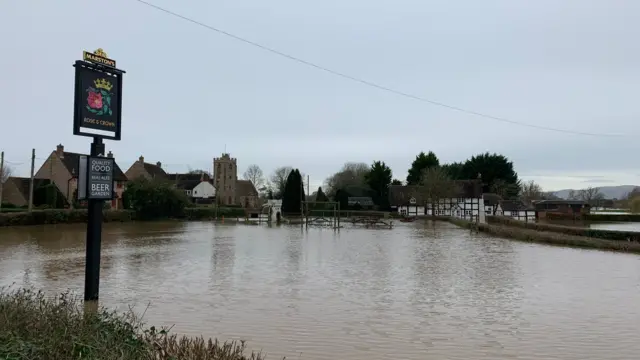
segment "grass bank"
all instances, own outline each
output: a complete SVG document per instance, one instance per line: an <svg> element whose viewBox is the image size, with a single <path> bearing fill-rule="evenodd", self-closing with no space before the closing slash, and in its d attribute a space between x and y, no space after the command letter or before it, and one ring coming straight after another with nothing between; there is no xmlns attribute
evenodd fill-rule
<svg viewBox="0 0 640 360"><path fill-rule="evenodd" d="M86 209L51 209L49 210L35 210L31 212L14 212L0 213L0 227L7 226L17 226L74 223L86 223L88 214ZM216 211L216 207L187 208L181 215L176 217L176 219L194 221L215 219L216 216L229 218L244 217L245 213L243 209L239 208L220 208ZM104 222L125 222L137 220L139 217L134 211L126 210L103 210Z"/></svg>
<svg viewBox="0 0 640 360"><path fill-rule="evenodd" d="M245 355L245 342L221 343L212 339L181 337L170 334L167 329L158 329L154 327L145 327L132 313L120 314L102 309L95 311L84 311L82 301L67 294L63 294L55 299L48 299L43 293L22 289L10 291L3 288L0 295L0 359L12 360L25 359L47 359L70 360L89 359L114 360L118 359L137 360L230 360L263 359L263 355L254 353Z"/></svg>
<svg viewBox="0 0 640 360"><path fill-rule="evenodd" d="M634 253L640 253L640 243L616 240L608 240L600 238L595 238L549 231L536 230L523 227L511 226L500 223L477 224L462 219L454 218L448 218L447 221L464 228L478 229L480 231L497 236L525 242L539 243L559 246L563 246L592 249Z"/></svg>
<svg viewBox="0 0 640 360"><path fill-rule="evenodd" d="M529 222L525 222L505 217L491 216L486 218L489 224L502 225L539 231L560 233L562 234L609 240L623 241L640 242L640 233L631 231L608 230L600 229L591 229L587 227L580 227L565 225Z"/></svg>

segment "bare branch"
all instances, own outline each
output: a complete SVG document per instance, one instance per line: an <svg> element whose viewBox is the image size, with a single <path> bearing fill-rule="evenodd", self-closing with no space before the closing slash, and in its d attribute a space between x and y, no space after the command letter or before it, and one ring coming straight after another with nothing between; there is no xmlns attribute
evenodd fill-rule
<svg viewBox="0 0 640 360"><path fill-rule="evenodd" d="M13 172L12 168L5 164L4 165L2 169L0 169L0 182L4 183L5 182L7 181L9 177L11 177Z"/></svg>
<svg viewBox="0 0 640 360"><path fill-rule="evenodd" d="M521 184L520 191L520 198L524 203L529 204L536 200L540 200L544 198L544 194L540 185L531 180L532 181L526 182Z"/></svg>
<svg viewBox="0 0 640 360"><path fill-rule="evenodd" d="M284 166L276 169L273 173L270 178L270 182L269 186L273 194L274 198L279 199L283 194L287 179L290 173L293 169L289 166Z"/></svg>
<svg viewBox="0 0 640 360"><path fill-rule="evenodd" d="M259 166L255 164L251 164L243 174L243 178L252 182L255 188L259 191L265 187L265 181L264 177L263 172Z"/></svg>
<svg viewBox="0 0 640 360"><path fill-rule="evenodd" d="M435 206L440 203L441 199L453 198L457 196L459 189L456 183L450 177L447 171L440 167L433 167L423 170L420 183L420 191L422 191L422 198L425 203L430 203L432 208L432 215L435 215Z"/></svg>
<svg viewBox="0 0 640 360"><path fill-rule="evenodd" d="M596 187L589 187L585 189L583 189L578 191L577 198L581 200L586 202L590 202L594 200L598 200L603 198L603 196L600 192L600 189Z"/></svg>
<svg viewBox="0 0 640 360"><path fill-rule="evenodd" d="M335 195L336 191L347 186L362 186L365 182L365 177L368 173L370 169L369 165L365 163L359 163L349 162L344 164L340 171L334 174L325 180L325 192L330 198Z"/></svg>

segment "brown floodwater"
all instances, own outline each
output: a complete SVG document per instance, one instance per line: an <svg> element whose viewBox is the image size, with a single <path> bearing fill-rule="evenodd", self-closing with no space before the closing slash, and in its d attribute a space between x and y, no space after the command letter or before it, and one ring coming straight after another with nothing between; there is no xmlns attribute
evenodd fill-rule
<svg viewBox="0 0 640 360"><path fill-rule="evenodd" d="M271 360L284 356L291 359L409 359L530 359L595 360L636 359L640 353L640 257L635 255L526 244L468 232L446 223L428 224L399 224L393 229L343 228L339 233L329 229L235 225L214 225L206 222L182 223L105 223L101 279L101 305L124 310L131 306L140 313L150 304L144 317L148 324L174 326L173 331L189 335L248 340L249 348L266 350ZM31 286L53 293L68 290L82 294L84 277L84 225L67 225L0 229L0 285Z"/></svg>

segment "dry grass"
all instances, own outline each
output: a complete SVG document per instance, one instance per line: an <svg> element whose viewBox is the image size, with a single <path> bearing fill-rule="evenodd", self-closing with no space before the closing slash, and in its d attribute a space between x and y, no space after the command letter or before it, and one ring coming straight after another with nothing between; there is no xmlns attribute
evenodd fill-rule
<svg viewBox="0 0 640 360"><path fill-rule="evenodd" d="M119 314L101 309L94 311L84 311L83 302L67 293L53 299L47 298L44 293L25 289L14 289L2 288L0 292L0 359L6 360L29 359L52 359L65 360L70 359L130 360L183 360L261 360L264 356L254 353L244 356L245 342L234 342L222 343L211 339L180 337L168 333L167 329L146 328L133 313Z"/></svg>
<svg viewBox="0 0 640 360"><path fill-rule="evenodd" d="M478 230L486 233L519 241L539 243L552 245L594 249L612 251L636 253L640 253L640 243L615 240L609 240L551 232L535 230L512 226L491 224L476 224L461 219L449 218L448 221L461 227L478 229Z"/></svg>

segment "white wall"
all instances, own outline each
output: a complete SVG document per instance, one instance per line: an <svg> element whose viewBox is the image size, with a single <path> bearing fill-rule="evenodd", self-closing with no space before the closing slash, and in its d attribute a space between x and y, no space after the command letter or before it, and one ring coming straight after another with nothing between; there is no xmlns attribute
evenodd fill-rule
<svg viewBox="0 0 640 360"><path fill-rule="evenodd" d="M535 222L535 210L508 211L502 211L499 205L496 211L496 216L502 216L511 218L516 220L527 221L531 221Z"/></svg>
<svg viewBox="0 0 640 360"><path fill-rule="evenodd" d="M191 193L191 196L195 198L210 198L215 197L216 190L214 186L210 183L206 181L202 181L195 187L194 188Z"/></svg>
<svg viewBox="0 0 640 360"><path fill-rule="evenodd" d="M477 219L484 224L485 220L485 213L484 200L476 198L466 198L462 199L444 199L440 201L440 205L435 207L436 216L452 216L474 221ZM397 210L399 214L405 214L408 216L417 216L432 215L432 206L427 203L427 209L423 206L409 205L411 206L399 206Z"/></svg>

